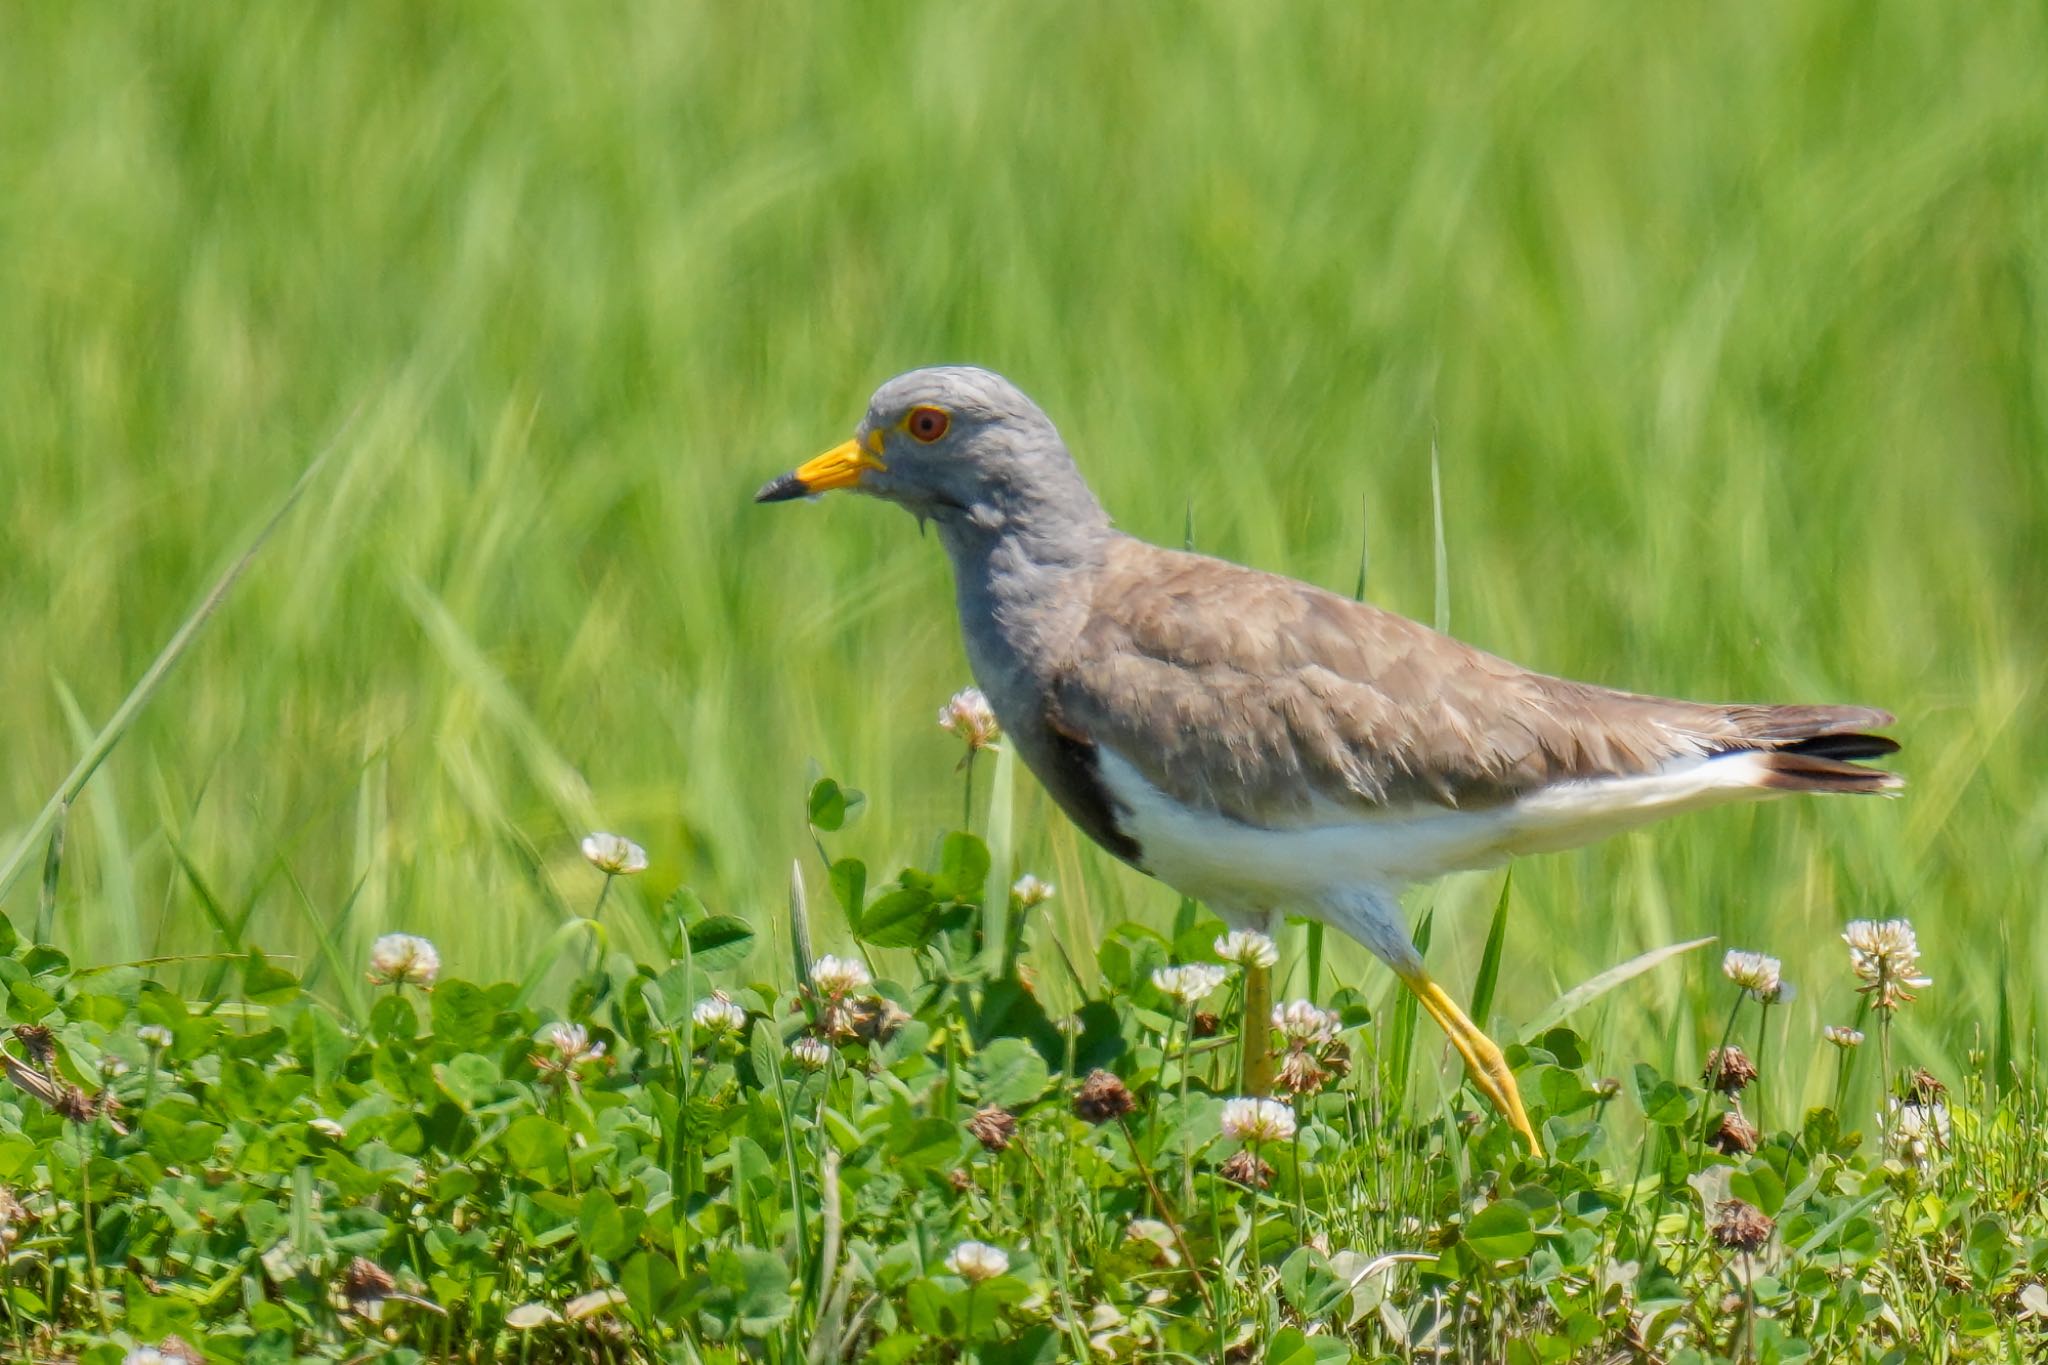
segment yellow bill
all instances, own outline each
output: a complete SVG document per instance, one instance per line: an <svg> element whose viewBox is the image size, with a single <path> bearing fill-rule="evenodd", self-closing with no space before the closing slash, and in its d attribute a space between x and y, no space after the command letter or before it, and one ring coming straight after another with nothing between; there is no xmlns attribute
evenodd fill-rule
<svg viewBox="0 0 2048 1365"><path fill-rule="evenodd" d="M885 470L883 462L856 440L848 440L767 484L756 494L755 501L759 503L782 501L856 486L867 469Z"/></svg>

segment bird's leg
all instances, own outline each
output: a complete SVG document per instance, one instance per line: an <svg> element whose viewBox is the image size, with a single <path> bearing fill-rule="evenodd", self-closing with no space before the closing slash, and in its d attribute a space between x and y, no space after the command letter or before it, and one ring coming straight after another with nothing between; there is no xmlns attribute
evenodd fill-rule
<svg viewBox="0 0 2048 1365"><path fill-rule="evenodd" d="M1542 1156L1542 1147L1526 1115L1512 1070L1508 1066L1501 1050L1420 967L1402 973L1402 979L1428 1013L1442 1027L1465 1062L1474 1085L1528 1143L1534 1155Z"/></svg>

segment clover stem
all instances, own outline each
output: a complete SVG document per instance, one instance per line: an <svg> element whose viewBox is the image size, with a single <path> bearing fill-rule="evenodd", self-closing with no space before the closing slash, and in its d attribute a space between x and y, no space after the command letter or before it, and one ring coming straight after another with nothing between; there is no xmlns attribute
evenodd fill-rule
<svg viewBox="0 0 2048 1365"><path fill-rule="evenodd" d="M1187 1003L1182 1025L1179 1084L1179 1106L1176 1119L1180 1129L1183 1183L1183 1202L1191 1204L1193 1199L1192 1174L1192 1156L1187 1110L1194 1023L1195 1004L1192 1000Z"/></svg>
<svg viewBox="0 0 2048 1365"><path fill-rule="evenodd" d="M1182 1232L1176 1215L1160 1190L1148 1165L1144 1160L1137 1141L1126 1117L1119 1116L1117 1121L1124 1134L1133 1162L1150 1194L1160 1218L1170 1230L1183 1259L1203 1296L1206 1305L1213 1314L1214 1304L1205 1279L1202 1275Z"/></svg>
<svg viewBox="0 0 2048 1365"><path fill-rule="evenodd" d="M107 1309L98 1260L90 1187L90 1149L87 1142L85 1124L75 1124L80 1159L82 1228L88 1265L90 1288L103 1335L112 1335L112 1325Z"/></svg>
<svg viewBox="0 0 2048 1365"><path fill-rule="evenodd" d="M1751 1083L1755 1091L1755 1106L1757 1117L1757 1127L1768 1131L1768 1117L1763 1101L1763 1074L1765 1070L1765 1058L1767 1043L1767 1023L1772 1001L1764 1000L1760 1006L1755 1060L1757 1076Z"/></svg>
<svg viewBox="0 0 2048 1365"><path fill-rule="evenodd" d="M1853 1070L1853 1047L1843 1047L1838 1049L1840 1053L1840 1061L1834 1094L1833 1110L1839 1119L1848 1103L1848 1090ZM1851 1028L1860 1028L1871 1003L1866 995L1863 999Z"/></svg>
<svg viewBox="0 0 2048 1365"><path fill-rule="evenodd" d="M1755 1329L1755 1301L1754 1276L1749 1252L1745 1251L1741 1254L1741 1261L1744 1285L1744 1360L1750 1362L1756 1360Z"/></svg>
<svg viewBox="0 0 2048 1365"><path fill-rule="evenodd" d="M1260 1234L1260 1192L1257 1182L1262 1169L1261 1162L1260 1143L1255 1139L1251 1144L1252 1160L1250 1174L1253 1182L1248 1186L1250 1201L1248 1238L1248 1250L1253 1280L1253 1290L1256 1295L1259 1291L1262 1265Z"/></svg>
<svg viewBox="0 0 2048 1365"><path fill-rule="evenodd" d="M1295 1190L1296 1235L1298 1242L1307 1243L1306 1221L1305 1184L1302 1174L1303 1169L1301 1153L1301 1125L1298 1117L1291 1141L1292 1173Z"/></svg>
<svg viewBox="0 0 2048 1365"><path fill-rule="evenodd" d="M1702 1105L1702 1117L1691 1164L1696 1170L1703 1156L1711 1126L1714 1109L1712 1097L1718 1088L1717 1080L1719 1072L1725 1065L1725 1053L1734 1033L1746 992L1738 991L1734 1007L1731 1011L1715 1053L1710 1055L1709 1073L1705 1078L1706 1090Z"/></svg>
<svg viewBox="0 0 2048 1365"><path fill-rule="evenodd" d="M1881 995L1877 1003L1881 1074L1880 1091L1880 1102L1890 1095L1894 1082L1890 1041L1891 1010L1885 1007Z"/></svg>

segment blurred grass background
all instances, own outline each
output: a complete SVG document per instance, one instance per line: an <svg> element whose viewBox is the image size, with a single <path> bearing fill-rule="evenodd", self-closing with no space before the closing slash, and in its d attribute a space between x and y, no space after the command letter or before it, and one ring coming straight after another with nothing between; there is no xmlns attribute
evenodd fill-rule
<svg viewBox="0 0 2048 1365"><path fill-rule="evenodd" d="M968 360L1007 372L1053 413L1111 510L1136 534L1200 548L1349 591L1365 545L1373 600L1428 620L1433 610L1430 444L1440 446L1453 631L1532 665L1617 685L1710 698L1879 702L1900 711L1908 799L1731 809L1519 867L1499 1016L1527 1019L1565 987L1648 946L1701 934L1781 955L1803 994L1783 1015L1793 1067L1853 1005L1838 926L1851 916L1911 915L1937 983L1906 1016L1909 1049L1938 1065L1990 1044L2002 1009L2024 1039L2048 990L2041 681L2048 630L2048 12L2028 5L1504 6L413 5L0 7L0 835L20 831L220 568L349 409L364 409L343 451L72 814L53 937L79 957L112 961L219 947L216 916L249 912L253 940L302 955L400 928L433 936L457 975L513 975L598 888L574 841L593 826L631 834L657 861L605 911L624 940L678 880L776 934L809 777L826 771L872 795L869 822L834 843L882 870L924 856L959 804L936 705L965 679L942 554L897 511L855 501L755 510L756 485L847 434L880 379L921 364ZM1174 898L1085 847L1026 779L1019 787L1020 862L1061 885L1052 921L1083 956L1106 924L1168 918ZM1586 1024L1625 1057L1684 1058L1721 1017L1705 957L1612 995ZM1463 993L1498 875L1416 896L1440 909L1433 959ZM39 913L32 873L3 904L25 931Z"/></svg>

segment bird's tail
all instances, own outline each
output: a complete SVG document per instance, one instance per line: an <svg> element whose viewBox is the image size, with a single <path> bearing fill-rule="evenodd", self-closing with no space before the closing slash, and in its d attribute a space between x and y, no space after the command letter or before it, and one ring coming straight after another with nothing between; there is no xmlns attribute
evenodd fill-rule
<svg viewBox="0 0 2048 1365"><path fill-rule="evenodd" d="M1847 706L1729 706L1720 713L1740 736L1726 751L1752 753L1757 761L1758 785L1776 791L1872 794L1896 792L1904 787L1903 778L1895 772L1861 765L1857 760L1885 757L1900 750L1898 741L1869 731L1892 724L1893 716L1877 709Z"/></svg>

